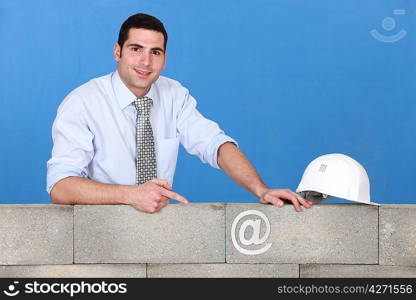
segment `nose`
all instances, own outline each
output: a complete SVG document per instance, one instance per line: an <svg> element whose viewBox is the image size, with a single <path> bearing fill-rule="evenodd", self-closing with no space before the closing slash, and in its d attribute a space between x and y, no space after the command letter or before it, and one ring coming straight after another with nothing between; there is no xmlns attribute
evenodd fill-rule
<svg viewBox="0 0 416 300"><path fill-rule="evenodd" d="M145 51L143 51L141 56L140 54L140 61L143 66L150 66L151 64L151 56L149 52Z"/></svg>

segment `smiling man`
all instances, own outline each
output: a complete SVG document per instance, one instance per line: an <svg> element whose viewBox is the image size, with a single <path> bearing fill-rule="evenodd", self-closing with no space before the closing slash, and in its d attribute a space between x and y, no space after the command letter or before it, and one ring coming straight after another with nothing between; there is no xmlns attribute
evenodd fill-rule
<svg viewBox="0 0 416 300"><path fill-rule="evenodd" d="M288 189L270 189L263 182L252 165L238 147L237 142L223 132L216 123L203 117L196 108L196 101L179 82L160 75L166 64L166 49L168 36L162 23L154 17L146 14L137 14L128 18L121 26L118 41L114 47L114 58L118 62L117 71L102 77L93 79L71 92L60 105L52 129L53 144L52 155L47 164L47 189L53 202L57 204L128 204L141 211L152 213L158 212L167 205L170 198L188 204L187 199L172 190L173 177L175 172L179 143L190 153L196 155L204 162L215 168L220 168L236 182L258 197L261 203L266 203L281 207L287 202L292 203L296 211L301 211L301 206L308 208L312 206L312 202L306 200Z"/></svg>

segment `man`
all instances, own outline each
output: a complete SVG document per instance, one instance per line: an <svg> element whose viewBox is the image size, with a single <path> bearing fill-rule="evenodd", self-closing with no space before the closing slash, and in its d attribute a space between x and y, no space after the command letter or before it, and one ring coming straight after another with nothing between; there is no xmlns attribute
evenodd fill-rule
<svg viewBox="0 0 416 300"><path fill-rule="evenodd" d="M301 206L308 208L313 204L288 189L270 189L264 184L252 165L239 149L236 142L222 131L215 122L206 119L196 110L196 101L180 83L160 75L166 64L167 33L162 23L154 17L144 14L137 14L128 18L121 27L118 41L114 47L114 57L118 64L116 72L90 81L71 92L60 105L52 129L53 143L52 158L48 161L47 188L53 202L57 204L128 204L141 211L152 213L158 212L167 205L170 198L188 204L187 199L173 191L171 187L176 164L179 142L190 153L199 156L202 161L223 170L236 182L258 197L261 203L268 203L280 207L286 202L291 202L297 211L301 211Z"/></svg>

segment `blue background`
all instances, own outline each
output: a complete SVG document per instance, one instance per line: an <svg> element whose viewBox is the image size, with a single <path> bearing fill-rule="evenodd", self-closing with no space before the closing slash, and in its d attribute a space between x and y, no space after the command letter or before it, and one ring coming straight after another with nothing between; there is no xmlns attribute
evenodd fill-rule
<svg viewBox="0 0 416 300"><path fill-rule="evenodd" d="M317 156L329 153L341 153L351 156L364 166L370 178L372 201L382 203L415 203L412 193L416 169L415 165L416 59L416 0L346 0L166 1L155 0L145 1L98 0L94 1L30 1L0 0L0 30L1 52L0 126L2 134L0 165L1 203L51 203L45 190L46 180L46 164L52 150L51 129L58 105L70 91L92 78L112 72L116 67L112 52L121 23L130 15L140 12L151 14L162 20L169 34L167 67L162 74L180 81L198 101L198 108L206 117L218 122L224 131L238 141L242 150L252 162L266 183L271 187L296 189L306 165ZM193 202L258 202L255 197L232 181L221 171L201 163L197 157L189 155L181 148L173 189ZM373 28L386 35L394 35L402 29L408 34L396 43L384 43L373 38L370 33ZM397 25L391 32L384 29L381 22L387 17L393 17ZM393 9L406 9L406 15L393 15Z"/></svg>

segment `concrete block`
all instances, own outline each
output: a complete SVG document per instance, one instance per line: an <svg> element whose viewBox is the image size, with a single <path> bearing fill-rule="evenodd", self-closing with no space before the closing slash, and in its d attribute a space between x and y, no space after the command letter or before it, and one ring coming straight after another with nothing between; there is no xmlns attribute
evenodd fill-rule
<svg viewBox="0 0 416 300"><path fill-rule="evenodd" d="M296 212L292 205L285 205L282 209L270 205L256 204L226 204L226 263L334 263L357 264L378 264L378 207L358 204L322 204L316 205L309 209L305 209L301 212ZM269 235L267 229L267 218L269 225Z"/></svg>
<svg viewBox="0 0 416 300"><path fill-rule="evenodd" d="M78 265L39 265L17 266L0 266L0 277L3 278L146 278L146 265L144 264L80 264Z"/></svg>
<svg viewBox="0 0 416 300"><path fill-rule="evenodd" d="M416 267L394 266L368 265L316 265L313 264L309 265L300 265L300 277L303 278L371 278L416 278Z"/></svg>
<svg viewBox="0 0 416 300"><path fill-rule="evenodd" d="M393 265L416 266L416 205L383 205L380 209L380 223L379 227L380 233L380 265Z"/></svg>
<svg viewBox="0 0 416 300"><path fill-rule="evenodd" d="M225 209L223 204L176 204L170 204L161 211L154 214L143 213L130 206L124 205L77 205L74 209L75 226L74 233L74 247L75 263L202 263L225 262L225 238L224 234L225 226Z"/></svg>
<svg viewBox="0 0 416 300"><path fill-rule="evenodd" d="M53 264L69 264L73 263L73 206L59 205L54 205L0 205L0 265Z"/></svg>
<svg viewBox="0 0 416 300"><path fill-rule="evenodd" d="M147 273L149 278L227 278L276 278L280 277L287 278L299 278L299 265L293 264L230 264L225 264L149 264L147 268Z"/></svg>

